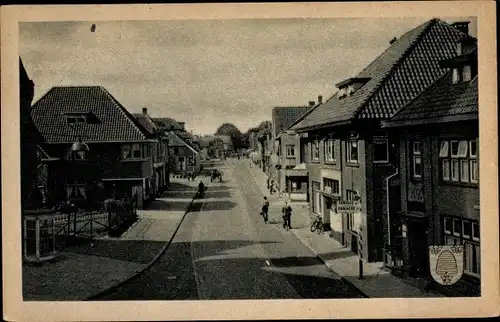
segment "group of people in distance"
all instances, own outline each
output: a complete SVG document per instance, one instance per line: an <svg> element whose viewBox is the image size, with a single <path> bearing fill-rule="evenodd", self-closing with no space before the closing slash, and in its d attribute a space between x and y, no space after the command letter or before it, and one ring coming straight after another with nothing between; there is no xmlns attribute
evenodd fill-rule
<svg viewBox="0 0 500 322"><path fill-rule="evenodd" d="M285 228L292 229L291 225L291 221L292 209L287 200L282 208L282 217L284 221L283 223L283 227ZM265 223L267 224L269 215L269 201L266 196L264 199L261 209L261 214L263 217Z"/></svg>

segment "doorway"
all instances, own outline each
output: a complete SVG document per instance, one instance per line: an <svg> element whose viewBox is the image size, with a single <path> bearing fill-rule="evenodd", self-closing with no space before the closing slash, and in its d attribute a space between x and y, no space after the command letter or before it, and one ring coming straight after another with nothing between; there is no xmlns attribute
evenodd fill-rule
<svg viewBox="0 0 500 322"><path fill-rule="evenodd" d="M408 237L409 243L410 265L410 275L413 277L420 277L425 275L428 271L428 254L426 220L408 220Z"/></svg>

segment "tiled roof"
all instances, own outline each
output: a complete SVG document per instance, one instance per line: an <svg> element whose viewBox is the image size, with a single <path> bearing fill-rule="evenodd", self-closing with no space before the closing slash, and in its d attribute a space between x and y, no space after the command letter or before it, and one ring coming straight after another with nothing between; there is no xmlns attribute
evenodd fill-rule
<svg viewBox="0 0 500 322"><path fill-rule="evenodd" d="M452 84L452 73L448 72L445 76L441 78L423 92L413 101L398 112L388 123L389 124L403 121L405 125L410 125L414 123L422 123L417 121L425 121L425 123L432 122L431 118L438 118L467 114L478 114L478 89L477 76L471 81Z"/></svg>
<svg viewBox="0 0 500 322"><path fill-rule="evenodd" d="M133 113L134 118L151 134L155 134L157 131L157 127L155 123L153 122L149 116L143 113Z"/></svg>
<svg viewBox="0 0 500 322"><path fill-rule="evenodd" d="M368 82L350 96L339 100L335 95L297 124L292 129L301 130L346 121L356 118L389 118L398 110L406 104L447 71L439 68L439 61L454 56L457 41L469 36L462 33L442 20L433 19L407 32L401 37L362 71L356 78L371 78Z"/></svg>
<svg viewBox="0 0 500 322"><path fill-rule="evenodd" d="M198 151L192 146L179 137L179 136L172 132L167 132L167 136L169 140L168 145L171 146L179 147L180 146L185 146L197 153Z"/></svg>
<svg viewBox="0 0 500 322"><path fill-rule="evenodd" d="M138 122L106 89L100 86L63 86L61 87L54 87L50 90L37 102L32 107L31 114L37 129L48 143L72 142L80 135L85 142L100 141L133 141L144 140L148 138L148 133ZM80 113L89 115L90 121L83 124L67 124L65 113Z"/></svg>
<svg viewBox="0 0 500 322"><path fill-rule="evenodd" d="M298 119L313 107L306 106L283 106L281 107L273 107L272 121L274 134L277 135L288 128Z"/></svg>
<svg viewBox="0 0 500 322"><path fill-rule="evenodd" d="M165 130L183 130L182 126L173 119L171 118L153 118L153 121L161 128Z"/></svg>

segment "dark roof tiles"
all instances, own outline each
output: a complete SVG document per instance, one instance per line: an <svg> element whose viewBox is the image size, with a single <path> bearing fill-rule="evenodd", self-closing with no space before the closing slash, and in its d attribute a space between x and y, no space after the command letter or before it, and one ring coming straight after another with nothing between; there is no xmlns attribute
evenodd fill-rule
<svg viewBox="0 0 500 322"><path fill-rule="evenodd" d="M309 111L313 107L307 106L284 106L280 107L274 107L273 110L272 122L273 126L274 134L277 135L281 132L287 129L298 119L303 115Z"/></svg>
<svg viewBox="0 0 500 322"><path fill-rule="evenodd" d="M48 143L72 142L80 135L85 142L100 141L139 141L147 139L148 133L120 103L104 88L100 86L62 86L52 88L37 102L33 106L31 111L32 119L40 133ZM95 121L82 124L69 124L66 119L65 113L87 113Z"/></svg>
<svg viewBox="0 0 500 322"><path fill-rule="evenodd" d="M477 76L472 81L452 84L452 75L449 71L445 76L441 78L424 91L413 101L398 112L390 121L408 121L450 116L463 114L478 113L478 89Z"/></svg>
<svg viewBox="0 0 500 322"><path fill-rule="evenodd" d="M339 100L336 96L332 97L292 128L296 130L304 130L318 126L351 120L355 118L387 118L391 116L399 109L413 99L421 91L446 72L438 66L439 60L451 57L455 54L456 43L467 36L448 24L438 19L433 19L407 32L390 46L361 72L355 77L370 77L369 81L352 95Z"/></svg>
<svg viewBox="0 0 500 322"><path fill-rule="evenodd" d="M132 114L139 123L151 134L155 134L157 131L157 127L155 123L153 122L149 116L144 114L145 113L134 113Z"/></svg>

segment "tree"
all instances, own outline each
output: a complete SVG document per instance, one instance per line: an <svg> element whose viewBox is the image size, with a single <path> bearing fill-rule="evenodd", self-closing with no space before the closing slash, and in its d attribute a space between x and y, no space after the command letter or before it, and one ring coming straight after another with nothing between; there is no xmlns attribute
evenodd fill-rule
<svg viewBox="0 0 500 322"><path fill-rule="evenodd" d="M231 137L235 136L239 136L241 135L241 131L233 124L229 123L225 123L220 126L219 127L216 132L215 135L226 135Z"/></svg>

